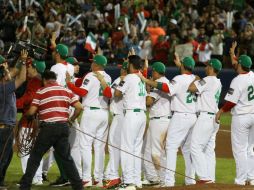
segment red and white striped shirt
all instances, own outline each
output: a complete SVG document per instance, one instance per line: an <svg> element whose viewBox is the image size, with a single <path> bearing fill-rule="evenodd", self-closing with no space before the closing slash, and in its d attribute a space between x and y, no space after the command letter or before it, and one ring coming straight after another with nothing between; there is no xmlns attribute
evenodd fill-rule
<svg viewBox="0 0 254 190"><path fill-rule="evenodd" d="M69 90L59 85L55 82L49 84L42 88L37 91L35 95L31 105L33 106L37 106L38 107L39 119L40 121L49 122L57 122L61 121L64 122L68 120L69 116L69 107L74 105L78 100L78 98Z"/></svg>

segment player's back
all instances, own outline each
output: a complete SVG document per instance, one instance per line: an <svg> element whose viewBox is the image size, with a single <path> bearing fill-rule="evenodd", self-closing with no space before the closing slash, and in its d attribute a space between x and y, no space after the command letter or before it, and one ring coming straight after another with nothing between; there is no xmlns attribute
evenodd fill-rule
<svg viewBox="0 0 254 190"><path fill-rule="evenodd" d="M122 114L123 112L123 101L121 97L115 97L113 96L111 99L110 107L110 111L115 114ZM112 88L111 92L112 90L112 95L114 95L114 93L115 89L119 84L121 80L121 78L119 77L112 83L111 90Z"/></svg>
<svg viewBox="0 0 254 190"><path fill-rule="evenodd" d="M68 72L73 79L74 73L74 66L68 63L66 64L60 63L56 63L58 64L53 65L50 70L57 74L57 80L56 80L58 84L63 86L66 87L66 80L65 82L66 76L66 72Z"/></svg>
<svg viewBox="0 0 254 190"><path fill-rule="evenodd" d="M229 91L228 92L225 98L225 100L232 102L236 104L232 110L232 115L238 115L245 114L254 113L254 75L252 71L249 72L245 74L240 74L232 80Z"/></svg>
<svg viewBox="0 0 254 190"><path fill-rule="evenodd" d="M169 94L168 94L157 89L151 89L151 92L147 95L154 98L154 104L151 106L150 111L150 115L149 113L150 118L155 117L167 116L171 115L170 97ZM167 83L168 85L169 81L165 76L164 76L156 80L158 82Z"/></svg>
<svg viewBox="0 0 254 190"><path fill-rule="evenodd" d="M170 95L172 96L171 101L171 107L172 111L176 112L189 113L196 113L196 96L188 91L189 86L193 81L195 79L195 75L191 74L183 74L175 77L173 79L170 83L169 85Z"/></svg>
<svg viewBox="0 0 254 190"><path fill-rule="evenodd" d="M198 97L198 111L203 112L217 113L218 109L218 103L219 103L222 86L220 79L219 79L215 76L208 76L196 82L195 81L196 88L197 86L199 96Z"/></svg>
<svg viewBox="0 0 254 190"><path fill-rule="evenodd" d="M103 90L101 86L100 81L96 78L95 73L91 72L84 77L83 83L81 87L82 88L88 91L87 95L82 98L82 105L85 107L92 107L108 109L108 101L109 99L107 97L103 96ZM104 77L105 80L110 86L111 82L111 77L104 71L99 71Z"/></svg>
<svg viewBox="0 0 254 190"><path fill-rule="evenodd" d="M124 109L139 109L146 110L146 97L147 93L145 87L145 83L135 74L128 74L125 78L123 82L124 82L124 88L123 99L123 103ZM120 85L121 87L121 84Z"/></svg>

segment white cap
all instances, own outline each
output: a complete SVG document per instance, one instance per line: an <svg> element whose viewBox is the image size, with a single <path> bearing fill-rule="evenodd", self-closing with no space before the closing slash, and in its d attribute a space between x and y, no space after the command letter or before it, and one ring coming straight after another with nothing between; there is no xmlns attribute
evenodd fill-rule
<svg viewBox="0 0 254 190"><path fill-rule="evenodd" d="M170 19L170 22L173 24L177 25L177 21L174 19Z"/></svg>

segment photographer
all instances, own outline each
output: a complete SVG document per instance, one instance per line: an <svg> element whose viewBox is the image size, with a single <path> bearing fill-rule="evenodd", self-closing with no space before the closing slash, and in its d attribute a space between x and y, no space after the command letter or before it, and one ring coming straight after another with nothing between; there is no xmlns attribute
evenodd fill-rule
<svg viewBox="0 0 254 190"><path fill-rule="evenodd" d="M15 91L26 79L26 61L28 53L24 50L22 50L20 60L22 64L21 69L15 80L11 80L10 74L8 70L8 65L6 60L0 55L0 116L1 114L0 123L0 189L2 190L6 189L4 186L4 180L6 172L11 160L13 152L12 150L13 142L13 129L16 124L16 104Z"/></svg>

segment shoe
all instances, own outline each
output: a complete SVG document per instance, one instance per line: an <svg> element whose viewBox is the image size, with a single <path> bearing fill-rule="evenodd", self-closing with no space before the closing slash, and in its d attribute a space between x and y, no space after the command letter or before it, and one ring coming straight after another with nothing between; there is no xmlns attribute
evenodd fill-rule
<svg viewBox="0 0 254 190"><path fill-rule="evenodd" d="M93 186L92 181L82 181L83 187L92 187Z"/></svg>
<svg viewBox="0 0 254 190"><path fill-rule="evenodd" d="M43 173L42 174L42 179L45 183L45 181L50 181L47 179L47 175Z"/></svg>
<svg viewBox="0 0 254 190"><path fill-rule="evenodd" d="M32 184L36 186L44 185L43 184L43 182L41 181L33 181Z"/></svg>
<svg viewBox="0 0 254 190"><path fill-rule="evenodd" d="M213 183L213 181L211 180L199 180L195 183L198 184L206 184Z"/></svg>
<svg viewBox="0 0 254 190"><path fill-rule="evenodd" d="M150 186L154 185L158 185L159 183L159 181L151 181L146 179L142 181L142 184L146 186L149 186L152 185Z"/></svg>
<svg viewBox="0 0 254 190"><path fill-rule="evenodd" d="M104 187L102 187L108 189L113 188L117 186L121 183L121 179L119 178L111 180L106 180L105 183Z"/></svg>
<svg viewBox="0 0 254 190"><path fill-rule="evenodd" d="M93 186L99 187L103 187L103 185L102 181L93 181Z"/></svg>
<svg viewBox="0 0 254 190"><path fill-rule="evenodd" d="M133 184L122 184L117 188L115 189L119 190L136 190L136 186Z"/></svg>
<svg viewBox="0 0 254 190"><path fill-rule="evenodd" d="M69 181L64 179L61 177L59 177L56 181L50 184L50 186L55 187L61 187L65 186L70 185L70 182Z"/></svg>

